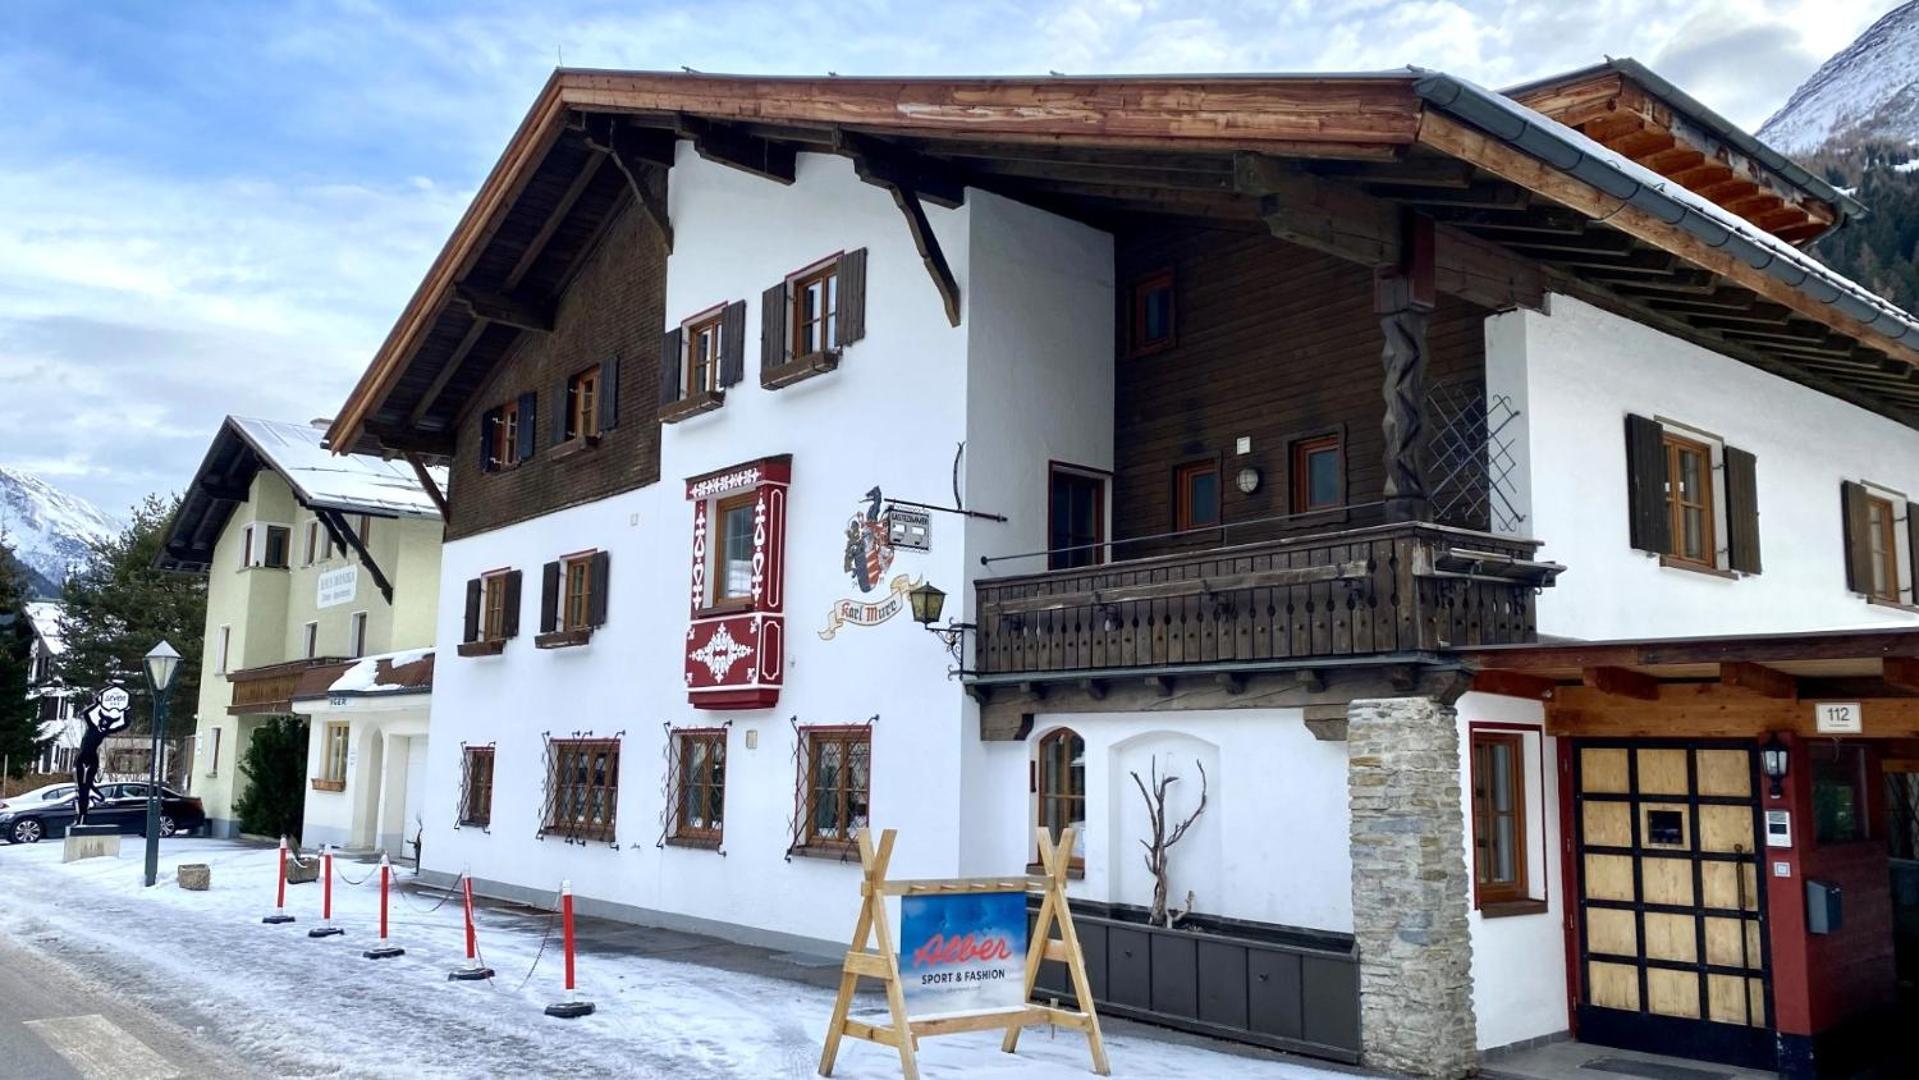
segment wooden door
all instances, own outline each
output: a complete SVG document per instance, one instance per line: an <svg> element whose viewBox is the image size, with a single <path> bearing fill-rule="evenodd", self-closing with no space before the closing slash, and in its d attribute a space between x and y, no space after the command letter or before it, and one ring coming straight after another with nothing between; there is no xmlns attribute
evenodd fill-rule
<svg viewBox="0 0 1919 1080"><path fill-rule="evenodd" d="M1749 743L1581 740L1573 752L1580 971L1579 1036L1583 1041L1655 1052L1674 1052L1743 1066L1770 1068L1773 1064L1765 907L1760 872L1757 754Z"/></svg>

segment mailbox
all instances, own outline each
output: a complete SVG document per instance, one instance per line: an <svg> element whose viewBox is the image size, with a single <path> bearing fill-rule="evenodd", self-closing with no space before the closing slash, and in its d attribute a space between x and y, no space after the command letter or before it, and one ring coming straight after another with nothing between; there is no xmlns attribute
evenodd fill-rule
<svg viewBox="0 0 1919 1080"><path fill-rule="evenodd" d="M1810 934L1831 934L1840 930L1843 922L1842 889L1838 885L1825 882L1807 880L1806 886L1807 928Z"/></svg>

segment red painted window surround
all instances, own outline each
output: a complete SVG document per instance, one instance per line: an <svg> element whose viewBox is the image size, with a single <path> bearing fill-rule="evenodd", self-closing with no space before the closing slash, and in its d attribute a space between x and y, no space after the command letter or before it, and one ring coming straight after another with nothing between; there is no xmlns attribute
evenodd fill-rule
<svg viewBox="0 0 1919 1080"><path fill-rule="evenodd" d="M1769 785L1762 781L1762 809L1786 809L1792 812L1792 848L1765 848L1760 870L1766 881L1775 1020L1779 1032L1813 1036L1891 1000L1896 988L1892 946L1893 933L1887 840L1881 833L1885 819L1884 784L1877 749L1867 753L1867 819L1872 834L1862 841L1822 845L1814 838L1811 755L1819 752L1820 744L1783 733L1791 757L1782 799L1770 798ZM1844 909L1839 933L1814 936L1806 931L1805 883L1808 879L1833 883L1842 888ZM1773 876L1775 861L1791 865L1790 878Z"/></svg>
<svg viewBox="0 0 1919 1080"><path fill-rule="evenodd" d="M690 625L683 662L689 701L696 708L723 710L767 708L777 704L784 673L784 575L787 493L791 475L790 454L745 462L686 480L686 497L692 505L693 537L690 573ZM726 596L714 589L713 575L725 573L722 524L715 511L723 504L733 503L750 496L752 509L752 549L749 574L743 587Z"/></svg>

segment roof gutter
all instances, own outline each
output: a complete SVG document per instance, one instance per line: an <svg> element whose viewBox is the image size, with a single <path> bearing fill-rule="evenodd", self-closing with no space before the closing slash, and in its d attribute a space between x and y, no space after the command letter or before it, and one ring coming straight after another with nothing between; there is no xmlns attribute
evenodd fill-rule
<svg viewBox="0 0 1919 1080"><path fill-rule="evenodd" d="M1690 234L1708 247L1718 249L1901 345L1919 349L1919 320L1871 294L1808 256L1794 258L1648 183L1589 151L1564 127L1508 98L1444 73L1431 73L1414 83L1414 93L1428 104L1585 183L1603 193Z"/></svg>

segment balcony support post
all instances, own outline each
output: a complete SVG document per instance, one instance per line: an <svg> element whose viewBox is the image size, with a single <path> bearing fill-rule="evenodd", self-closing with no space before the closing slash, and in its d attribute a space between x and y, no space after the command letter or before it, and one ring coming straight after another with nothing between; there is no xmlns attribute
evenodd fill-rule
<svg viewBox="0 0 1919 1080"><path fill-rule="evenodd" d="M1383 489L1386 521L1431 521L1432 511L1423 457L1427 435L1425 428L1426 380L1429 356L1427 329L1435 303L1435 240L1432 220L1407 211L1403 221L1404 241L1399 246L1399 261L1375 269L1375 306L1383 332L1383 394L1386 406L1383 422L1385 479Z"/></svg>

